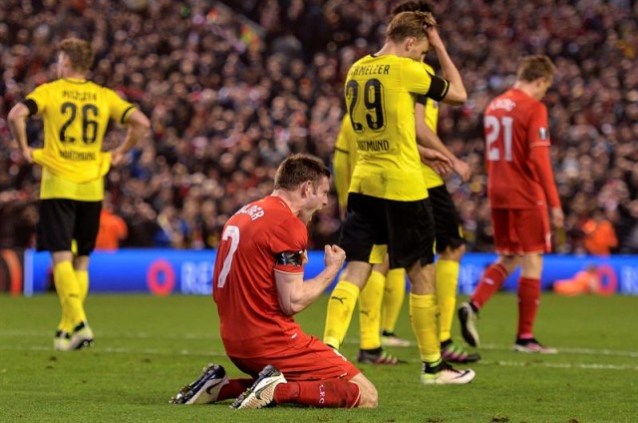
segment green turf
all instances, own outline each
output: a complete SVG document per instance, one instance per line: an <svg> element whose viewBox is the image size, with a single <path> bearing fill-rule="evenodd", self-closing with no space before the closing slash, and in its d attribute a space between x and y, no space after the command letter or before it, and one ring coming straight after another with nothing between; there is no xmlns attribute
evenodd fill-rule
<svg viewBox="0 0 638 423"><path fill-rule="evenodd" d="M232 376L240 374L224 356L218 336L215 309L209 297L91 296L86 307L96 336L95 348L85 351L61 353L52 351L52 337L59 311L57 298L52 294L20 299L0 295L0 421L174 422L195 420L245 422L275 421L328 422L638 422L638 297L589 297L567 298L545 295L537 325L537 332L542 341L563 350L556 356L528 355L510 352L516 321L516 296L503 294L496 296L482 313L480 321L483 361L473 366L477 373L475 381L467 386L423 386L419 384L419 363L416 348L391 350L410 363L394 367L362 366L362 370L379 387L380 407L374 410L325 410L280 406L274 409L241 411L229 410L227 402L208 406L176 406L166 403L177 389L197 376L204 365L211 361L223 364ZM323 328L326 298L297 317L308 332L320 335ZM356 318L342 351L349 357L356 356ZM412 338L405 309L397 333Z"/></svg>

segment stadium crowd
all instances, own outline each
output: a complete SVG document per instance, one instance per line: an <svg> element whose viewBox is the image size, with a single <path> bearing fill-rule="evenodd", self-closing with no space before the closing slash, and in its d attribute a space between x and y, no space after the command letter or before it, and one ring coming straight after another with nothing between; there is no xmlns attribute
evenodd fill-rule
<svg viewBox="0 0 638 423"><path fill-rule="evenodd" d="M125 165L112 170L106 179L113 211L127 221L128 236L122 245L133 247L214 248L224 221L241 205L268 194L277 164L291 152L311 152L329 162L342 114L342 82L351 62L379 47L391 2L379 0L238 0L230 2L153 0L97 1L3 0L0 11L0 246L33 246L39 167L23 164L5 121L9 109L37 85L53 78L55 43L72 34L92 41L96 54L92 80L115 89L152 119L152 136L136 147ZM566 230L555 239L558 252L584 252L584 225L596 212L612 223L619 238L614 252L638 252L638 74L638 4L635 0L531 1L445 1L436 2L436 14L450 54L460 68L470 99L463 108L441 108L439 135L457 155L470 163L474 175L467 185L454 176L447 181L462 216L469 251L490 251L492 243L483 159L482 112L488 100L512 85L518 57L535 52L549 55L558 67L556 79L545 100L549 110L554 170L566 216ZM312 243L317 247L337 238L340 225L335 198L312 225ZM31 145L41 144L37 122L28 128ZM121 137L121 129L109 132L105 148L111 149Z"/></svg>

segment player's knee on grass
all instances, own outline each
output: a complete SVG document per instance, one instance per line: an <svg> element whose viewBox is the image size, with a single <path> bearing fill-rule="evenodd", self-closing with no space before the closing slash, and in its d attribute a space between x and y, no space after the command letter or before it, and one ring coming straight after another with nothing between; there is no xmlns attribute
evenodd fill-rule
<svg viewBox="0 0 638 423"><path fill-rule="evenodd" d="M370 380L366 378L363 374L360 373L350 380L351 383L356 383L359 387L360 393L360 397L357 406L359 408L376 408L378 405L378 393L376 388Z"/></svg>

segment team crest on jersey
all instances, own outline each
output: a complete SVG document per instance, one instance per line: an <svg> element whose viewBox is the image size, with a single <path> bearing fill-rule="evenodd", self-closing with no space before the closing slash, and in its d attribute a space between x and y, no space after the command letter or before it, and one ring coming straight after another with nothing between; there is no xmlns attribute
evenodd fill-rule
<svg viewBox="0 0 638 423"><path fill-rule="evenodd" d="M539 130L539 135L541 139L546 140L548 137L548 132L546 128L542 127Z"/></svg>

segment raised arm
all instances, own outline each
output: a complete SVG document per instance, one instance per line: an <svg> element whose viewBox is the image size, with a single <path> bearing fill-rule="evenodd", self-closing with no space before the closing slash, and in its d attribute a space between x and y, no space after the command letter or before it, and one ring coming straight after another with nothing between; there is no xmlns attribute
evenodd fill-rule
<svg viewBox="0 0 638 423"><path fill-rule="evenodd" d="M467 93L461 77L460 73L449 56L444 44L439 35L436 26L430 26L426 29L431 46L435 51L440 64L443 77L449 81L449 88L447 93L443 100L446 103L456 105L464 104L467 100Z"/></svg>

